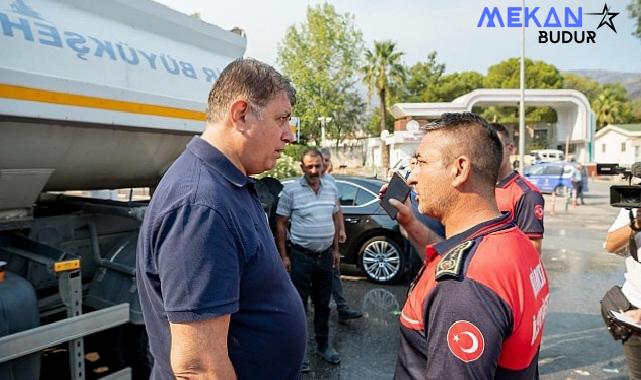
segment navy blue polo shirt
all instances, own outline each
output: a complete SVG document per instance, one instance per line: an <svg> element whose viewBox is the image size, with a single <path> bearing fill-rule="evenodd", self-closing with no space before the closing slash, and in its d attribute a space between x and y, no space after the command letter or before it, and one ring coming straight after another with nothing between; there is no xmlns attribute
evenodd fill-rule
<svg viewBox="0 0 641 380"><path fill-rule="evenodd" d="M231 314L228 341L229 356L239 379L298 379L306 341L306 318L301 300L282 264L252 179L245 176L218 150L199 137L194 137L185 150L165 174L155 192L147 210L139 235L137 257L137 279L140 299L152 353L155 361L151 379L174 379L170 364L170 339L169 322L191 322Z"/></svg>

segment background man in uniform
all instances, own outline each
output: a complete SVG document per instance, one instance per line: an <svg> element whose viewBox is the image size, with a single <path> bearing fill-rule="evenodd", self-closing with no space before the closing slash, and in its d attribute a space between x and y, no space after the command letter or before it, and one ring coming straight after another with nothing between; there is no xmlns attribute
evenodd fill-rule
<svg viewBox="0 0 641 380"><path fill-rule="evenodd" d="M413 168L408 182L416 188L419 210L438 219L444 224L447 240L426 247L431 238L429 229L414 217L409 207L395 200L390 201L399 210L398 221L406 230L413 244L425 256L425 264L411 287L401 314L401 342L395 377L399 379L477 379L532 379L538 376L538 355L548 297L547 278L538 254L522 231L517 228L508 214L501 214L497 208L494 192L501 160L502 147L494 129L483 119L471 113L444 114L441 119L428 125L417 154L417 165Z"/></svg>
<svg viewBox="0 0 641 380"><path fill-rule="evenodd" d="M277 208L277 243L284 266L291 271L291 279L299 293L305 308L310 295L314 306L314 327L316 336L317 352L322 358L333 364L340 364L340 356L329 343L329 333L328 320L330 311L329 306L332 287L333 268L339 265L340 258L337 232L339 228L338 211L338 194L335 186L321 179L323 167L322 154L316 148L309 148L303 152L301 159L301 168L304 174L300 180L287 184L283 189ZM286 249L287 224L291 221L290 231L291 249L289 254ZM303 371L309 371L309 363L306 358L303 363Z"/></svg>
<svg viewBox="0 0 641 380"><path fill-rule="evenodd" d="M333 270L332 295L336 304L339 317L339 322L344 322L350 319L361 318L363 313L351 309L348 304L343 294L343 287L340 275L340 269L337 265ZM330 174L332 170L333 166L332 162L331 149L327 147L324 147L320 149L323 159L323 170L322 179L326 180L334 186L336 187L335 178ZM346 239L346 234L342 209L340 209L340 200L338 205L339 209L338 217L339 221L338 241L341 244L345 243ZM338 195L340 199L340 193L337 188Z"/></svg>
<svg viewBox="0 0 641 380"><path fill-rule="evenodd" d="M224 69L209 94L206 129L201 137L194 137L161 180L148 207L139 237L137 255L137 279L140 299L154 362L151 379L200 378L235 379L298 379L306 341L306 319L299 297L281 261L250 175L260 173L273 167L285 145L294 139L288 124L296 94L290 82L270 66L252 59L237 59Z"/></svg>
<svg viewBox="0 0 641 380"><path fill-rule="evenodd" d="M516 224L528 237L540 256L542 248L542 242L544 230L544 200L542 195L538 188L521 175L518 171L514 170L510 162L510 157L515 153L515 147L506 127L500 124L494 123L490 125L495 128L501 141L503 148L502 162L499 171L499 180L496 186L495 194L498 207L500 211L508 211L512 214Z"/></svg>

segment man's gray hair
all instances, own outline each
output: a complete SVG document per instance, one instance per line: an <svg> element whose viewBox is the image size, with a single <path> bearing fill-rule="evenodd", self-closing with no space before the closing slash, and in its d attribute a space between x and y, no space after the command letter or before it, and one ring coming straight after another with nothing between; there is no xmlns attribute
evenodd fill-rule
<svg viewBox="0 0 641 380"><path fill-rule="evenodd" d="M225 117L230 105L239 99L247 100L250 106L257 116L261 118L261 112L267 103L283 92L287 95L292 106L296 103L296 92L290 81L271 66L251 58L239 58L227 65L213 86L209 94L206 113L208 122L220 121Z"/></svg>

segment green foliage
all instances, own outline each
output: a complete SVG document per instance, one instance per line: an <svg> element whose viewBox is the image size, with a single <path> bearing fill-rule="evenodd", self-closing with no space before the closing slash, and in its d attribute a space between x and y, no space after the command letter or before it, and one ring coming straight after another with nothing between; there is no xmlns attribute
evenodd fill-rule
<svg viewBox="0 0 641 380"><path fill-rule="evenodd" d="M363 76L363 80L368 88L368 94L370 98L375 94L378 96L380 106L381 116L378 120L386 119L386 108L391 105L391 101L401 93L406 79L406 70L401 61L403 53L396 50L396 44L391 41L374 41L374 50L365 50L365 64L359 69ZM385 124L381 124L379 131L380 132L387 128Z"/></svg>
<svg viewBox="0 0 641 380"><path fill-rule="evenodd" d="M525 58L525 66L526 88L553 89L557 89L562 88L563 82L563 78L558 70L554 65L548 64L542 61L534 61ZM488 88L520 88L520 58L511 58L497 64L490 66L484 84Z"/></svg>
<svg viewBox="0 0 641 380"><path fill-rule="evenodd" d="M427 97L431 102L449 102L476 89L483 87L484 81L484 77L480 74L476 72L462 72L460 73L455 73L443 76L431 90Z"/></svg>
<svg viewBox="0 0 641 380"><path fill-rule="evenodd" d="M302 175L302 172L300 168L300 161L291 157L287 155L283 155L277 161L275 166L270 170L262 173L255 177L258 179L266 177L272 177L280 180L287 178L296 177Z"/></svg>
<svg viewBox="0 0 641 380"><path fill-rule="evenodd" d="M434 86L436 86L444 72L446 64L438 63L436 59L437 54L436 51L432 51L428 54L425 62L418 62L409 68L407 72L407 79L405 91L405 97L404 101L409 102L429 102L434 101L430 95L433 91Z"/></svg>
<svg viewBox="0 0 641 380"><path fill-rule="evenodd" d="M348 13L338 14L332 5L326 3L307 7L306 20L303 24L290 26L278 48L278 62L284 74L291 78L297 90L297 103L293 113L301 118L301 134L305 140L320 141L321 127L318 117L331 117L332 121L326 125L326 131L329 137L343 139L361 123L361 118L365 111L365 104L353 86L358 80L357 72L363 48L362 33L355 27L353 16Z"/></svg>
<svg viewBox="0 0 641 380"><path fill-rule="evenodd" d="M629 123L636 122L641 120L641 111L639 108L640 101L629 101L627 91L624 86L618 83L612 84L601 84L594 80L581 76L573 74L566 74L564 77L564 88L575 89L581 92L587 97L596 116L597 120L597 130L608 124L617 123Z"/></svg>
<svg viewBox="0 0 641 380"><path fill-rule="evenodd" d="M563 87L563 77L555 66L541 61L533 61L526 58L525 63L526 88L553 89L558 89ZM520 58L511 58L489 67L487 75L484 80L484 86L488 88L520 88ZM518 107L489 107L483 111L483 115L490 120L495 120L500 123L511 123L518 122L519 116ZM557 122L557 116L555 110L550 107L526 107L525 118L527 123L552 122Z"/></svg>
<svg viewBox="0 0 641 380"><path fill-rule="evenodd" d="M308 148L311 146L304 144L288 144L285 148L283 153L288 156L292 158L297 162L299 162L303 152Z"/></svg>
<svg viewBox="0 0 641 380"><path fill-rule="evenodd" d="M620 90L615 86L610 86L606 85L604 89L592 103L592 107L597 119L597 130L609 124L612 124L626 122L629 114L629 107L627 104L627 98L626 93L622 94Z"/></svg>
<svg viewBox="0 0 641 380"><path fill-rule="evenodd" d="M632 1L627 8L630 14L631 18L635 19L636 24L636 28L632 34L641 40L641 0L632 0Z"/></svg>
<svg viewBox="0 0 641 380"><path fill-rule="evenodd" d="M401 94L406 78L406 68L401 62L401 58L404 53L397 51L395 42L390 41L374 41L374 50L365 50L365 64L359 69L363 75L363 81L368 85L368 94L370 99L375 90L378 97L380 106L380 132L390 128L390 124L385 123L388 120L387 109L397 97ZM382 156L381 164L383 168L389 168L389 154L388 147L381 142Z"/></svg>
<svg viewBox="0 0 641 380"><path fill-rule="evenodd" d="M589 78L574 74L569 73L563 75L564 82L563 84L563 88L570 89L574 89L579 91L583 93L588 99L592 103L598 96L603 90L603 86L598 82Z"/></svg>
<svg viewBox="0 0 641 380"><path fill-rule="evenodd" d="M519 124L519 107L500 107L492 106L479 110L479 111L484 118L492 122L497 122L503 124ZM557 116L555 110L550 107L526 107L525 118L526 124L534 124L542 122L553 123L557 121Z"/></svg>
<svg viewBox="0 0 641 380"><path fill-rule="evenodd" d="M637 98L629 102L630 108L630 122L632 123L637 122L635 123L641 122L641 98Z"/></svg>
<svg viewBox="0 0 641 380"><path fill-rule="evenodd" d="M381 129L381 113L378 111L372 112L368 115L366 125L366 131L369 136L380 136L381 132L380 127ZM386 123L385 121L386 128L389 132L393 132L393 126L395 119L390 113L386 113Z"/></svg>

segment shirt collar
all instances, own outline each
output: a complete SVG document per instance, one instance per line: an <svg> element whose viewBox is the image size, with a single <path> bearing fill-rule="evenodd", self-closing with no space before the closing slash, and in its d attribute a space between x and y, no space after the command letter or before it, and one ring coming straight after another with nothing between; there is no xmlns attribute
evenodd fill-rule
<svg viewBox="0 0 641 380"><path fill-rule="evenodd" d="M506 187L514 180L519 176L519 172L515 170L514 171L504 178L499 181L496 185L497 188L504 188Z"/></svg>
<svg viewBox="0 0 641 380"><path fill-rule="evenodd" d="M243 187L249 182L253 183L250 178L244 175L222 152L198 136L194 136L187 146L187 149L206 164L218 172L228 181L238 187Z"/></svg>
<svg viewBox="0 0 641 380"><path fill-rule="evenodd" d="M447 239L428 247L426 252L434 251L440 255L443 255L460 244L468 240L472 240L484 235L500 230L509 228L514 226L513 220L511 214L508 212L502 212L501 215L494 219L489 220L472 227Z"/></svg>
<svg viewBox="0 0 641 380"><path fill-rule="evenodd" d="M311 188L309 184L308 184L306 180L305 175L303 175L299 180L299 182L301 186L305 186ZM321 188L326 180L327 179L322 178L320 178L320 186Z"/></svg>

